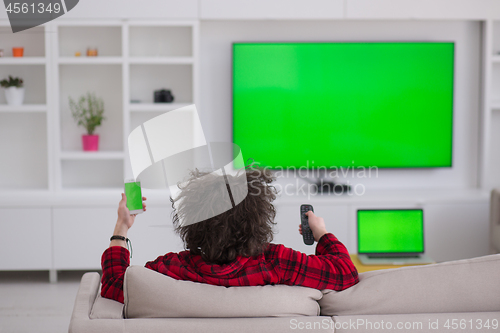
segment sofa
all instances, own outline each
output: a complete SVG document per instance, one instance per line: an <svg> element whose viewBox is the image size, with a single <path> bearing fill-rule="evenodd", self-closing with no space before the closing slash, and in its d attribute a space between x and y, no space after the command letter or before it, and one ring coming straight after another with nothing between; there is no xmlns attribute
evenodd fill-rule
<svg viewBox="0 0 500 333"><path fill-rule="evenodd" d="M69 327L69 333L100 332L201 332L205 333L218 332L358 332L500 332L500 253L481 257L420 266L413 266L360 273L358 284L343 291L319 290L296 286L275 285L244 287L226 287L176 280L140 266L130 266L126 271L124 285L124 304L100 297L100 277L98 273L87 273L82 277Z"/></svg>

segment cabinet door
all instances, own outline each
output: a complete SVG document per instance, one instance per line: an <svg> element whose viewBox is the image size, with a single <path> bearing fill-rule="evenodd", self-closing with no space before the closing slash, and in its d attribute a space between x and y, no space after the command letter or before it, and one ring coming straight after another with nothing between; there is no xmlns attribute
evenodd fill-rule
<svg viewBox="0 0 500 333"><path fill-rule="evenodd" d="M133 256L130 264L143 266L147 261L151 261L155 259L159 256L171 252L178 252L183 250L182 242L179 236L174 233L171 217L171 208L152 206L148 206L146 212L137 216L134 225L129 231L128 236L132 243L133 247Z"/></svg>
<svg viewBox="0 0 500 333"><path fill-rule="evenodd" d="M52 260L51 244L52 240L51 235L51 212L50 208L2 208L0 211L0 270L45 270L51 268Z"/></svg>
<svg viewBox="0 0 500 333"><path fill-rule="evenodd" d="M102 208L60 208L54 209L54 260L56 269L99 269L101 265L101 257L103 252L109 245L109 239L112 235L117 218L116 206ZM131 240L133 253L130 264L142 265L168 252L177 252L182 250L182 244L179 237L174 234L170 216L171 208L148 206L147 212L137 215L133 226L129 231L127 236Z"/></svg>
<svg viewBox="0 0 500 333"><path fill-rule="evenodd" d="M298 229L300 222L300 204L285 204L282 202L276 205L277 213L275 221L278 223L275 228L276 232L273 243L279 243L298 251L308 254L315 254L316 243L310 246L304 244L302 236L299 234ZM345 206L317 203L310 201L314 208L315 214L324 218L327 231L332 233L349 249L350 245L349 240L349 213L349 208L346 204Z"/></svg>
<svg viewBox="0 0 500 333"><path fill-rule="evenodd" d="M425 234L426 240L425 245L426 251L434 260L438 262L461 259L470 258L489 254L489 203L457 203L455 204L446 204L426 205L424 210L425 228Z"/></svg>
<svg viewBox="0 0 500 333"><path fill-rule="evenodd" d="M109 245L109 239L112 235L117 218L117 206L101 208L53 208L54 265L55 269L100 269L101 265L100 261L102 253Z"/></svg>

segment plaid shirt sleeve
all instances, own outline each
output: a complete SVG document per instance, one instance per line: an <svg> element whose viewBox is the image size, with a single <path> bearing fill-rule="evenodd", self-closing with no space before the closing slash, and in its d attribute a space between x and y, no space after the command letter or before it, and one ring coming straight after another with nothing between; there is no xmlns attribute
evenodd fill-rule
<svg viewBox="0 0 500 333"><path fill-rule="evenodd" d="M105 250L101 258L102 276L101 296L107 298L115 300L124 304L123 285L125 272L130 263L130 253L126 248L119 246L113 246Z"/></svg>
<svg viewBox="0 0 500 333"><path fill-rule="evenodd" d="M279 274L281 279L281 283L289 285L298 285L318 289L331 289L339 291L350 287L359 282L357 269L352 262L348 252L344 245L331 233L324 234L317 244L316 251L316 255L307 255L281 245L274 247L275 255L279 262Z"/></svg>

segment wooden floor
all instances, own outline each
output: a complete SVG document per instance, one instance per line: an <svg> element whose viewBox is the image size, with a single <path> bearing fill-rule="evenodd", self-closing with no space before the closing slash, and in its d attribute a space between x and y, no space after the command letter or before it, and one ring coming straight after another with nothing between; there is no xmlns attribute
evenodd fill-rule
<svg viewBox="0 0 500 333"><path fill-rule="evenodd" d="M67 333L75 299L83 271L59 272L59 283L49 283L49 273L45 272L0 272L0 332L14 333L18 332L57 333Z"/></svg>

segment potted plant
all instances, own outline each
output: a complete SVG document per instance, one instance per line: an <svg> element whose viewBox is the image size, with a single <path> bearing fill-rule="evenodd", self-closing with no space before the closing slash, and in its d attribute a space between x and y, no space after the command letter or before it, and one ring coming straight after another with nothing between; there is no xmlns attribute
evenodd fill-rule
<svg viewBox="0 0 500 333"><path fill-rule="evenodd" d="M12 105L17 106L22 105L24 98L24 93L23 80L17 77L15 78L9 75L8 80L6 79L0 81L0 85L5 89L5 95L8 105Z"/></svg>
<svg viewBox="0 0 500 333"><path fill-rule="evenodd" d="M102 99L97 97L92 93L89 92L85 95L80 97L80 99L76 102L69 96L69 101L72 114L78 125L85 127L87 134L82 134L82 143L84 151L98 151L99 134L93 134L97 126L100 126L105 117L103 117L104 109L104 104Z"/></svg>

